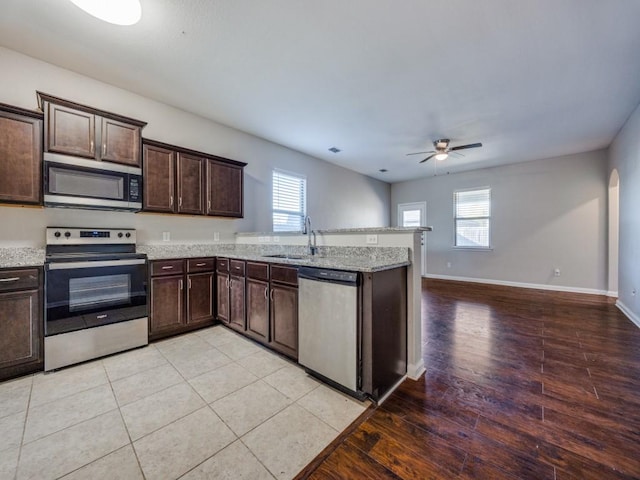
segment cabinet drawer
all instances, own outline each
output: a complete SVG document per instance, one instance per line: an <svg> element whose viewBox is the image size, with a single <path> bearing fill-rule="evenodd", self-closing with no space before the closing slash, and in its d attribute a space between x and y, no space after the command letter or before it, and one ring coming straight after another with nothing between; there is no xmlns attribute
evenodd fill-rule
<svg viewBox="0 0 640 480"><path fill-rule="evenodd" d="M215 267L215 258L197 258L193 259L187 259L187 272L189 273L209 271L213 271Z"/></svg>
<svg viewBox="0 0 640 480"><path fill-rule="evenodd" d="M173 260L159 260L151 262L151 275L154 276L180 274L184 273L184 261L181 259L175 259Z"/></svg>
<svg viewBox="0 0 640 480"><path fill-rule="evenodd" d="M236 260L230 260L230 274L233 275L240 276L244 276L245 274L245 263L244 261Z"/></svg>
<svg viewBox="0 0 640 480"><path fill-rule="evenodd" d="M246 262L246 273L247 277L251 278L256 279L267 281L269 280L269 265L266 263Z"/></svg>
<svg viewBox="0 0 640 480"><path fill-rule="evenodd" d="M216 260L216 269L218 272L225 273L229 273L229 259L225 258L219 258L219 256Z"/></svg>
<svg viewBox="0 0 640 480"><path fill-rule="evenodd" d="M271 281L283 283L298 286L298 269L294 267L279 265L271 265Z"/></svg>
<svg viewBox="0 0 640 480"><path fill-rule="evenodd" d="M15 290L26 290L39 288L39 270L35 268L34 269L12 270L0 270L0 292Z"/></svg>

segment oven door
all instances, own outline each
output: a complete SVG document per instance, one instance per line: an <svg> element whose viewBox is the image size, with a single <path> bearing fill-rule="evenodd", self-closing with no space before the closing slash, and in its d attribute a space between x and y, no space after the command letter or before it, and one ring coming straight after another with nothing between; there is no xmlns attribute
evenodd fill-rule
<svg viewBox="0 0 640 480"><path fill-rule="evenodd" d="M136 259L46 263L45 274L45 335L49 336L146 317L147 313L147 266L146 259Z"/></svg>

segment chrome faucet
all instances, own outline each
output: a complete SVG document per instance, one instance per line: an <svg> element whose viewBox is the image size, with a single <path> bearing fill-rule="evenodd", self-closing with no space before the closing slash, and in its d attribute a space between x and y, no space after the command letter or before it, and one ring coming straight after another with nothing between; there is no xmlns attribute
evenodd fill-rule
<svg viewBox="0 0 640 480"><path fill-rule="evenodd" d="M308 251L309 255L314 255L317 253L316 238L316 232L311 229L311 221L309 216L305 217L303 233L304 234L308 235ZM313 242L312 244L311 235L313 235Z"/></svg>

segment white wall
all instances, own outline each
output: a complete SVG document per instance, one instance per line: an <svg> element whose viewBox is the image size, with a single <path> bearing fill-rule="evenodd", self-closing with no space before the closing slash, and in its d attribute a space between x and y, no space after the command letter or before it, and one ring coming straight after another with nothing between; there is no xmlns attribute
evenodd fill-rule
<svg viewBox="0 0 640 480"><path fill-rule="evenodd" d="M390 188L388 184L320 160L172 107L32 58L0 46L0 102L33 110L37 108L36 90L91 106L148 122L143 131L144 137L246 162L245 177L245 219L239 220L124 213L97 213L88 211L55 209L36 209L0 207L0 245L43 245L43 229L45 225L84 226L103 225L139 228L141 243L161 243L162 231L172 231L172 242L211 242L213 232L271 231L271 171L275 167L306 175L308 184L308 212L312 219L314 228L337 228L389 226ZM4 228L10 224L17 228Z"/></svg>
<svg viewBox="0 0 640 480"><path fill-rule="evenodd" d="M618 304L633 321L640 326L640 171L640 105L630 117L615 139L610 148L610 170L617 169L619 177L619 233Z"/></svg>
<svg viewBox="0 0 640 480"><path fill-rule="evenodd" d="M427 234L427 275L470 278L505 283L529 284L545 288L601 293L607 290L607 151L596 151L579 154L410 181L392 185L392 223L395 224L397 203L427 201L427 225L434 226L434 231ZM453 248L453 190L486 186L491 187L492 200L491 241L493 249L489 251L471 251ZM561 268L561 277L553 277L553 268Z"/></svg>

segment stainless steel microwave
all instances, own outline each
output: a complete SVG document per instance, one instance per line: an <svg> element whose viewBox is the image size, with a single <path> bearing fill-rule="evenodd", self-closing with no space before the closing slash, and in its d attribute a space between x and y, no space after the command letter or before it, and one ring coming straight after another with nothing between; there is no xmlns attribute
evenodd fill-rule
<svg viewBox="0 0 640 480"><path fill-rule="evenodd" d="M44 153L44 206L108 210L137 211L142 210L142 170L137 167Z"/></svg>

